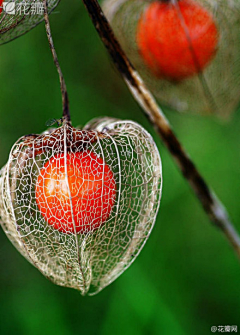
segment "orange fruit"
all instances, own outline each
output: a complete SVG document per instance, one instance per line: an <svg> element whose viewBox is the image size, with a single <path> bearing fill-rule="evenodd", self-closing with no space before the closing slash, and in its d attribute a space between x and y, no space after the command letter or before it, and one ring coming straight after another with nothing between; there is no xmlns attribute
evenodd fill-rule
<svg viewBox="0 0 240 335"><path fill-rule="evenodd" d="M174 3L171 1L159 1L151 3L145 10L139 19L136 38L139 51L145 63L151 72L157 77L175 81L178 81L192 76L202 72L212 59L216 53L218 44L218 30L213 17L208 11L195 1L189 0L179 0Z"/></svg>
<svg viewBox="0 0 240 335"><path fill-rule="evenodd" d="M53 156L41 169L37 179L35 194L38 207L42 215L49 225L62 232L67 233L85 233L99 228L109 217L115 201L116 193L116 184L113 173L107 164L103 160L95 154L88 151L73 153L67 153L65 158L64 153Z"/></svg>

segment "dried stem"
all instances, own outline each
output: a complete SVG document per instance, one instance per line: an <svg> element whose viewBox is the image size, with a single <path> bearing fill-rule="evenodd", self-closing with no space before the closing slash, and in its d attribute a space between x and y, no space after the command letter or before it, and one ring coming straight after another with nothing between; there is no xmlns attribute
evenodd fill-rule
<svg viewBox="0 0 240 335"><path fill-rule="evenodd" d="M227 213L224 207L214 194L198 171L179 141L162 111L147 88L139 75L132 65L123 51L100 7L96 0L82 0L101 39L111 56L113 61L124 79L133 95L165 144L171 154L179 167L183 175L189 183L195 193L200 201L205 211L209 218L215 225L221 229L240 258L240 237L230 221Z"/></svg>
<svg viewBox="0 0 240 335"><path fill-rule="evenodd" d="M47 0L43 0L44 6L44 13L45 27L50 48L52 53L53 59L59 75L60 84L62 97L63 117L63 121L64 120L67 122L71 122L70 114L69 109L69 103L67 90L64 78L61 69L58 59L56 51L54 45L52 37L49 19L48 10L48 4Z"/></svg>

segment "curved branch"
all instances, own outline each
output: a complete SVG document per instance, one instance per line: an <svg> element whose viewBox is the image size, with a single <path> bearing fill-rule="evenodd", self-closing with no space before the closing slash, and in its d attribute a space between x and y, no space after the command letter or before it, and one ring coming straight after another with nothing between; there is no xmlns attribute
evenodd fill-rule
<svg viewBox="0 0 240 335"><path fill-rule="evenodd" d="M146 87L143 81L124 53L98 3L96 0L82 0L99 35L103 43L107 49L112 59L125 81L133 95L165 144L171 154L179 167L183 175L189 183L193 190L197 196L210 220L223 232L236 252L240 259L240 237L232 224L224 207L207 184L182 146L172 129L168 121L152 95Z"/></svg>
<svg viewBox="0 0 240 335"><path fill-rule="evenodd" d="M43 0L44 6L44 13L45 27L47 36L55 65L57 69L59 76L61 90L62 98L63 114L63 118L66 122L70 122L71 121L69 109L69 102L67 90L64 78L61 69L58 59L56 51L54 45L52 37L49 19L48 10L48 5L47 0Z"/></svg>

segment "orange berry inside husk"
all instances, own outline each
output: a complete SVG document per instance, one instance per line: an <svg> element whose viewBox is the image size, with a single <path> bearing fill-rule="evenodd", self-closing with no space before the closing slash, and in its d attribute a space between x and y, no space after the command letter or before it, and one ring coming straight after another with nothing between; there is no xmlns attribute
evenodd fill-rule
<svg viewBox="0 0 240 335"><path fill-rule="evenodd" d="M148 68L156 77L170 80L177 81L193 76L203 71L216 54L218 43L218 30L213 17L209 11L196 2L191 0L180 0L173 3L170 1L160 1L151 3L144 11L139 20L137 27L136 39L139 52Z"/></svg>
<svg viewBox="0 0 240 335"><path fill-rule="evenodd" d="M116 184L113 173L110 168L103 160L95 154L89 151L75 153L59 154L52 157L41 169L37 179L36 189L35 191L37 204L42 216L43 216L49 225L53 226L53 228L64 233L86 233L99 228L109 217L115 202L116 192Z"/></svg>

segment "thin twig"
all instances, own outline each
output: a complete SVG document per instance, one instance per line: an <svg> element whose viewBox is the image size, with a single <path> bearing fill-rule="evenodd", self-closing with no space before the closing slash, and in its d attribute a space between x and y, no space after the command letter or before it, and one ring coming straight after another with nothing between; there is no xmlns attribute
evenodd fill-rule
<svg viewBox="0 0 240 335"><path fill-rule="evenodd" d="M115 36L97 1L95 0L82 0L99 35L106 48L111 56L113 61L124 79L133 95L162 139L168 149L179 167L183 175L187 180L200 201L209 218L215 225L221 229L240 258L240 237L232 224L224 207L211 190L180 143L173 131L168 121L152 95L146 87L143 81L126 56Z"/></svg>
<svg viewBox="0 0 240 335"><path fill-rule="evenodd" d="M44 13L45 27L50 48L52 53L53 59L59 75L60 84L61 88L62 99L63 113L63 119L67 122L71 122L70 114L69 109L69 103L67 90L64 78L61 69L58 59L56 51L54 45L52 37L49 19L48 10L48 4L47 0L43 0L44 6Z"/></svg>

